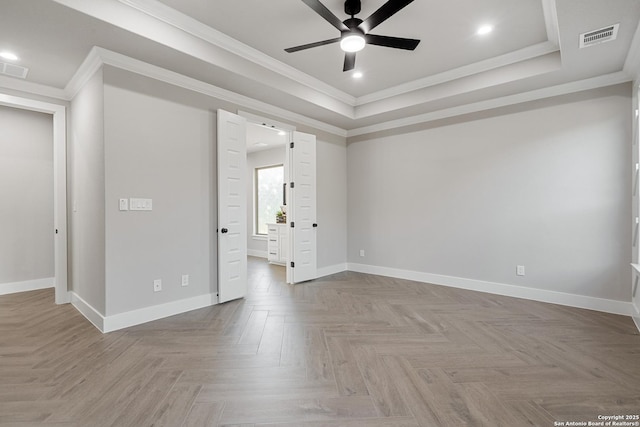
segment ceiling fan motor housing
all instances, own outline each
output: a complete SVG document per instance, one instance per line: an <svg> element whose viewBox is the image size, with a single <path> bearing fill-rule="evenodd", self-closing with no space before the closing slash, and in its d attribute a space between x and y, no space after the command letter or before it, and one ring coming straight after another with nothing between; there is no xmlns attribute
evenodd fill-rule
<svg viewBox="0 0 640 427"><path fill-rule="evenodd" d="M344 6L344 10L346 14L352 16L352 17L357 14L360 13L361 9L361 1L359 0L346 0Z"/></svg>

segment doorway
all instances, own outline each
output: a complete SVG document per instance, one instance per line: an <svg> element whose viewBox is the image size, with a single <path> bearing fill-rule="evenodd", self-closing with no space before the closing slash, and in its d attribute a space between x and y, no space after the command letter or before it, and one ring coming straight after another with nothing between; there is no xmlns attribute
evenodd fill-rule
<svg viewBox="0 0 640 427"><path fill-rule="evenodd" d="M228 297L222 295L235 295L235 299L246 294L246 270L248 250L253 240L261 242L261 249L253 249L267 256L269 248L267 239L255 232L257 228L254 204L255 193L253 188L255 168L247 168L247 130L249 126L261 128L272 136L284 136L285 150L283 165L285 189L283 195L283 204L279 207L287 212L283 228L286 243L285 257L278 260L286 266L286 283L295 283L313 279L317 276L316 255L316 238L315 149L316 139L314 135L297 132L293 126L244 112L237 115L218 109L218 293L220 302L229 301ZM268 144L256 140L248 142L253 146L257 145L266 148ZM282 156L278 147L278 159L271 158L270 163L278 163ZM234 224L233 230L226 225L237 220L243 225ZM234 291L227 289L236 283ZM237 171L240 168L243 172L237 177Z"/></svg>
<svg viewBox="0 0 640 427"><path fill-rule="evenodd" d="M52 115L53 125L53 222L54 229L50 231L54 239L54 276L55 304L61 304L71 302L67 286L67 210L66 153L66 110L64 106L0 93L0 105L20 109L44 113Z"/></svg>

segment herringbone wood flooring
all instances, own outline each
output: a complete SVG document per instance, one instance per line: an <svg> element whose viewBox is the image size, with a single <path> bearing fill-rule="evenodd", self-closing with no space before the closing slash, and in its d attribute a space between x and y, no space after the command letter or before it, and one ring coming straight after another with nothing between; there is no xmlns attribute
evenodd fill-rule
<svg viewBox="0 0 640 427"><path fill-rule="evenodd" d="M640 338L630 318L529 301L355 273L343 273L296 286L284 285L283 269L250 258L250 295L243 299L108 334L101 334L70 306L55 306L51 289L0 297L0 426L199 426L404 427L427 426L553 426L555 421L589 421L601 415L640 414Z"/></svg>

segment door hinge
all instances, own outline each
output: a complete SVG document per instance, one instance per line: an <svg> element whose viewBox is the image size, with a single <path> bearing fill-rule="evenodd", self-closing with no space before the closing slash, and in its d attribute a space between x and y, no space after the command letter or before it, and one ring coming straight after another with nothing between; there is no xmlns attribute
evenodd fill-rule
<svg viewBox="0 0 640 427"><path fill-rule="evenodd" d="M293 269L295 267L295 263L293 262L291 262L290 265Z"/></svg>
<svg viewBox="0 0 640 427"><path fill-rule="evenodd" d="M292 229L293 228L295 227L294 223L295 224L293 221L289 224L292 224L290 225Z"/></svg>
<svg viewBox="0 0 640 427"><path fill-rule="evenodd" d="M292 148L293 150L294 146L294 142L291 142L290 144L290 148Z"/></svg>
<svg viewBox="0 0 640 427"><path fill-rule="evenodd" d="M290 188L293 189L294 187L294 182L291 182L290 184Z"/></svg>

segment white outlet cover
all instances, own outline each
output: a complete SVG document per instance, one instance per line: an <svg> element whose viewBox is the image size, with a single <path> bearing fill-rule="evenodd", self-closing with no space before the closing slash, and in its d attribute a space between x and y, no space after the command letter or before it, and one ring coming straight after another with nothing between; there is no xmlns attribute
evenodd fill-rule
<svg viewBox="0 0 640 427"><path fill-rule="evenodd" d="M154 292L160 292L162 289L162 283L160 279L154 280L154 284L153 282L154 288Z"/></svg>
<svg viewBox="0 0 640 427"><path fill-rule="evenodd" d="M189 285L189 275L182 275L181 284L184 287Z"/></svg>

